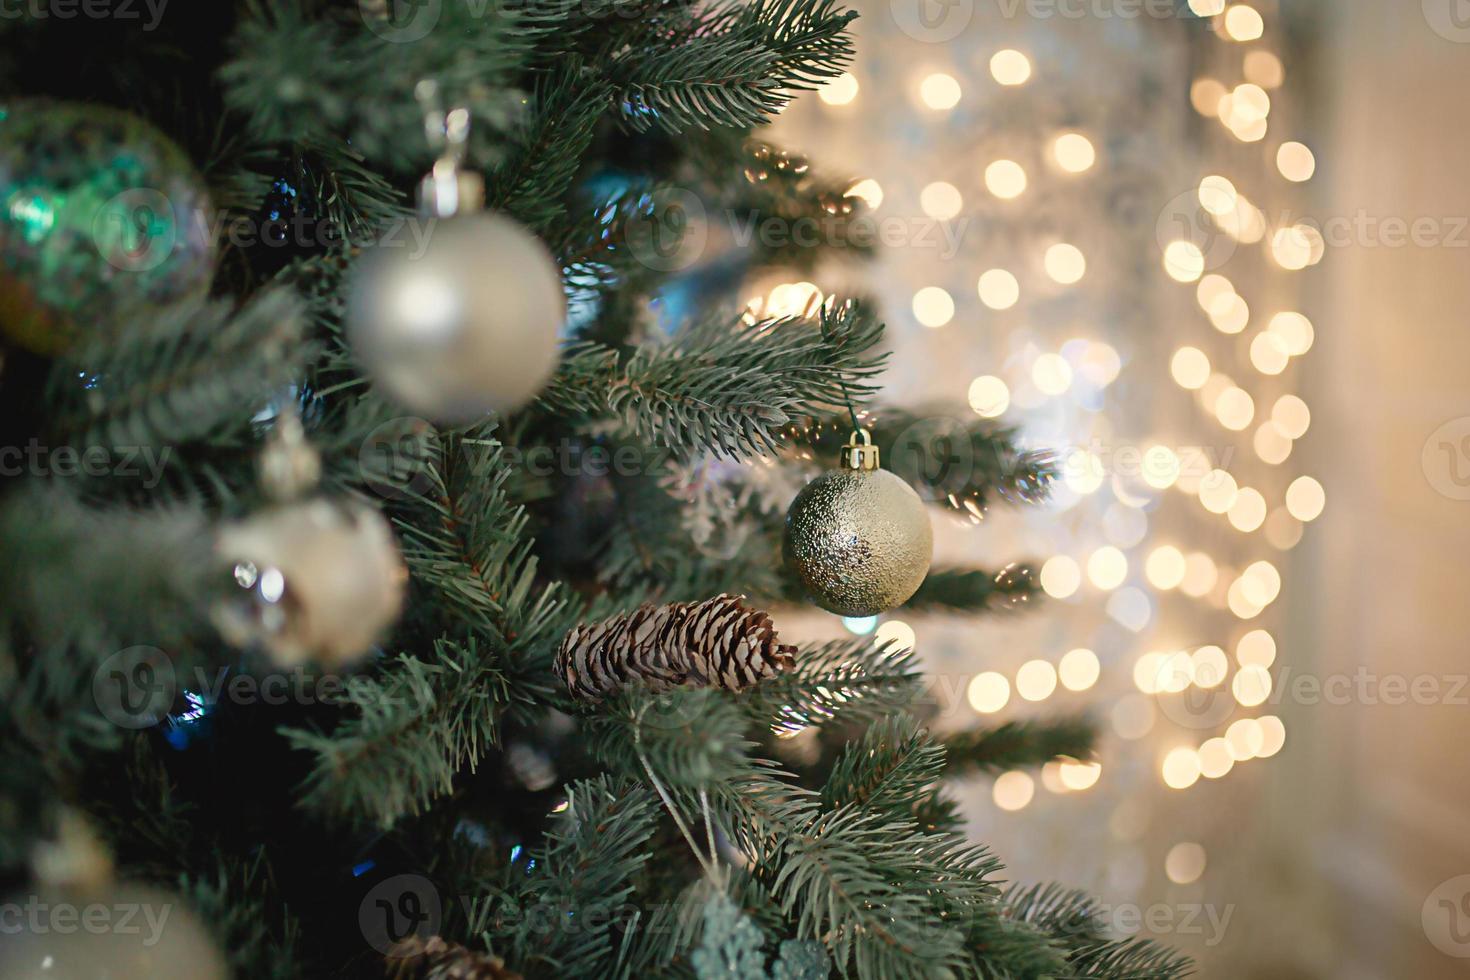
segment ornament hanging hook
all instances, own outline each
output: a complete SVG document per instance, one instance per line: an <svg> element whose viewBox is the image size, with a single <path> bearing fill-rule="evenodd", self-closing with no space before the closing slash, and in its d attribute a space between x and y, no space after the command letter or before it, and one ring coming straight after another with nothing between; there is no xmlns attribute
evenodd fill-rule
<svg viewBox="0 0 1470 980"><path fill-rule="evenodd" d="M880 466L880 455L879 448L873 444L871 433L867 429L859 427L851 434L842 454L841 463L842 469L862 471L877 470Z"/></svg>
<svg viewBox="0 0 1470 980"><path fill-rule="evenodd" d="M423 79L415 86L415 97L424 113L425 134L430 148L440 153L430 172L420 184L419 201L421 210L433 217L449 217L457 213L482 209L484 200L484 184L480 174L463 169L468 149L471 116L467 107L457 106L446 111L441 104L439 84L434 79Z"/></svg>

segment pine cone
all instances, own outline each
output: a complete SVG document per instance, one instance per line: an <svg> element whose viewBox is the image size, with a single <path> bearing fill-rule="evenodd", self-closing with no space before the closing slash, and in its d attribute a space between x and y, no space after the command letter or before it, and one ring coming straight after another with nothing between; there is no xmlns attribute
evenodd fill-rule
<svg viewBox="0 0 1470 980"><path fill-rule="evenodd" d="M523 980L522 976L506 968L502 959L486 953L477 952L435 936L424 939L414 934L395 944L388 954L388 976L393 980Z"/></svg>
<svg viewBox="0 0 1470 980"><path fill-rule="evenodd" d="M643 606L629 614L573 629L563 641L554 664L556 672L576 698L595 702L636 681L657 692L683 685L720 687L740 691L794 666L794 646L780 644L771 620L765 612L745 607L741 597L723 595L699 602Z"/></svg>

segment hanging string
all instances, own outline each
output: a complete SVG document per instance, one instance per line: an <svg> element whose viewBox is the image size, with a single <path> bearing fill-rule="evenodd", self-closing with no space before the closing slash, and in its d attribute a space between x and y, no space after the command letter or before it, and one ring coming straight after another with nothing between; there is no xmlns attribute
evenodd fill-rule
<svg viewBox="0 0 1470 980"><path fill-rule="evenodd" d="M861 432L863 428L844 380L839 374L838 382L852 425L855 434ZM829 329L829 311L825 303L819 307L819 327L824 340L831 342L832 338Z"/></svg>

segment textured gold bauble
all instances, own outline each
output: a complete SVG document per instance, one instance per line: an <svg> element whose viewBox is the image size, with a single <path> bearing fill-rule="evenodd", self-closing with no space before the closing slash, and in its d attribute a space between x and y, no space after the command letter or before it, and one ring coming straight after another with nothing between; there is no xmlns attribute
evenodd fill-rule
<svg viewBox="0 0 1470 980"><path fill-rule="evenodd" d="M902 604L913 595L927 574L932 556L932 529L922 499L905 481L888 471L875 468L849 468L827 473L810 482L798 495L788 511L785 528L785 554L788 565L798 575L812 600L824 609L846 616L872 616Z"/></svg>

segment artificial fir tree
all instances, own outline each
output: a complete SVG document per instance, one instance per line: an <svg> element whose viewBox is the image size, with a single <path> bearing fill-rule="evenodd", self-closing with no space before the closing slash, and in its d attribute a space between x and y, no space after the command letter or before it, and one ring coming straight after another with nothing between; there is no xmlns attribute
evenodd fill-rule
<svg viewBox="0 0 1470 980"><path fill-rule="evenodd" d="M849 57L848 15L829 0L408 5L241 0L129 18L0 20L0 271L4 447L38 447L0 497L0 882L9 894L80 903L146 886L187 908L167 943L119 951L38 929L0 953L0 973L98 960L127 976L722 977L1175 977L1187 964L1151 943L1109 938L1091 900L1057 888L1008 886L999 859L961 837L945 774L1087 755L1091 731L1075 719L931 737L922 675L910 653L858 640L790 648L767 612L804 599L800 576L782 566L782 510L819 461L834 464L853 425L868 426L896 476L978 513L994 498L1026 502L1044 495L1050 464L989 423L969 423L963 472L934 474L895 446L918 421L880 407L881 326L856 298L785 318L741 313L732 291L754 268L808 268L823 250L791 240L699 254L697 210L745 221L859 222L862 207L796 157L750 139L788 97L838 72ZM533 399L470 421L431 419L435 384L411 411L383 374L417 352L364 356L348 295L365 249L434 222L414 217L414 190L432 167L426 193L456 200L431 215L463 221L467 172L483 172L484 207L514 240L559 270L568 306L557 368ZM1026 605L1036 589L1022 568L932 570L909 605L972 610ZM491 252L485 275L504 294L488 313L530 309ZM373 299L428 318L445 297L402 289ZM139 197L165 180L203 205ZM62 448L100 465L63 465Z"/></svg>

